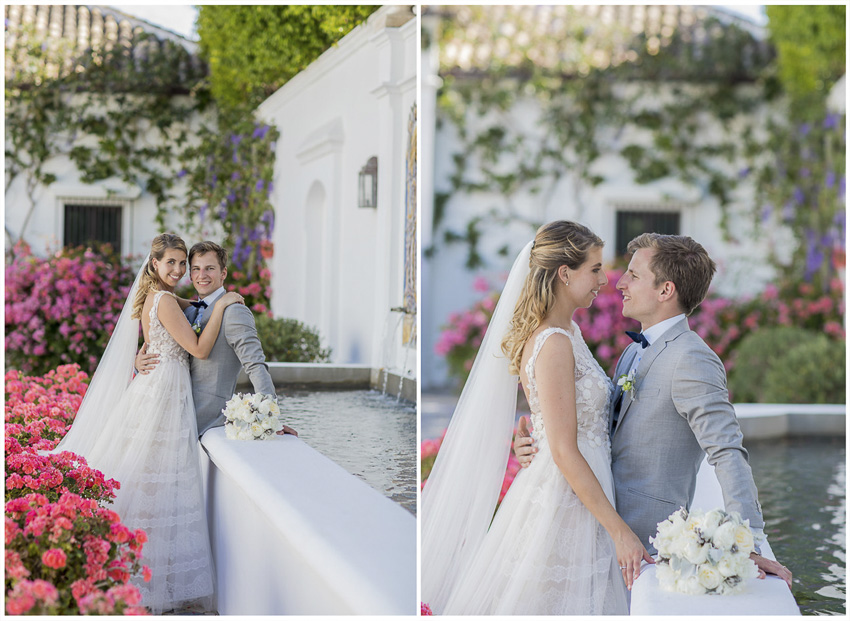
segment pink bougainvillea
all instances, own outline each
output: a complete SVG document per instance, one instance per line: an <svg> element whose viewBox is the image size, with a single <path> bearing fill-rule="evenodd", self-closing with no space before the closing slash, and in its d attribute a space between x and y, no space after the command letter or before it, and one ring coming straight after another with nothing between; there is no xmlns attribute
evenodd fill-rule
<svg viewBox="0 0 850 621"><path fill-rule="evenodd" d="M794 325L822 332L839 341L846 337L843 326L844 304L844 284L834 277L825 291L806 283L784 283L780 285L769 285L757 296L735 300L710 294L689 318L690 328L698 333L723 361L728 371L733 368L735 360L734 350L746 335L765 327L785 325ZM614 286L622 274L621 268L607 271L609 284L601 289L591 308L577 310L573 318L581 329L584 340L601 365L608 373L612 373L620 354L631 341L624 331L641 329L637 322L622 316L622 295ZM450 376L461 385L466 379L483 338L499 296L499 292L491 292L473 305L470 309L451 313L434 347L434 351L446 360ZM482 292L484 279L478 278L474 289Z"/></svg>
<svg viewBox="0 0 850 621"><path fill-rule="evenodd" d="M5 271L5 340L6 364L27 372L44 373L60 364L77 363L88 372L92 372L105 347L133 281L134 270L128 262L106 254L99 254L90 249L63 249L45 259L32 255L27 247L17 247L14 256L7 259Z"/></svg>

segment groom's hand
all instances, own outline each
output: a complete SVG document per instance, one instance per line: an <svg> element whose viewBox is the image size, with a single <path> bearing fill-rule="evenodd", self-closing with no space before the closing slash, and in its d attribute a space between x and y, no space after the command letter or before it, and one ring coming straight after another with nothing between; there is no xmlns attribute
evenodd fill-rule
<svg viewBox="0 0 850 621"><path fill-rule="evenodd" d="M532 445L533 440L528 429L528 420L526 416L522 416L519 421L513 446L515 454L521 466L525 468L529 466L534 456L538 449Z"/></svg>
<svg viewBox="0 0 850 621"><path fill-rule="evenodd" d="M277 432L278 435L292 435L296 437L298 437L298 432L293 429L285 425L283 425L283 429Z"/></svg>
<svg viewBox="0 0 850 621"><path fill-rule="evenodd" d="M769 574L774 575L784 580L790 589L792 586L792 574L790 570L776 561L771 560L753 552L749 557L753 560L760 571L759 578L765 578L764 574Z"/></svg>
<svg viewBox="0 0 850 621"><path fill-rule="evenodd" d="M147 343L144 343L142 347L135 358L134 367L140 374L146 374L155 368L159 361L159 355L154 353L147 354Z"/></svg>

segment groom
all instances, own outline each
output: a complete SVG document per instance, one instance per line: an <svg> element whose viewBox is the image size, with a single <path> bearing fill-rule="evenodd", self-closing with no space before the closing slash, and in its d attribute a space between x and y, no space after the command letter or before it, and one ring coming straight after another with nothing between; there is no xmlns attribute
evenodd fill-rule
<svg viewBox="0 0 850 621"><path fill-rule="evenodd" d="M275 391L250 309L238 303L227 308L223 316L220 332L208 357L204 360L191 357L190 367L199 438L207 430L224 424L223 410L226 402L234 393L240 368L244 368L256 392L275 395ZM227 250L211 241L204 241L191 246L188 257L191 280L199 296L199 301L186 309L185 314L192 325L201 328L205 325L217 300L225 293L224 282L227 276ZM154 368L159 360L157 354L146 354L146 344L136 356L135 367L142 375ZM279 434L298 435L296 431L285 425Z"/></svg>
<svg viewBox="0 0 850 621"><path fill-rule="evenodd" d="M763 535L764 523L740 427L728 397L725 370L718 357L688 325L687 317L704 300L716 266L703 247L689 237L646 233L629 242L628 251L633 254L629 266L616 285L623 295L623 315L641 322L641 334L630 334L635 341L625 349L615 369L615 379L633 372L634 382L630 391L617 386L610 413L611 427L612 465L617 511L645 545L649 546L648 538L656 533L657 525L681 506L689 507L693 499L697 473L706 453L720 482L726 510L739 512L749 523L758 542ZM534 452L523 416L513 448L523 466L531 462ZM754 553L752 557L759 569L782 577L791 587L791 573L779 563Z"/></svg>

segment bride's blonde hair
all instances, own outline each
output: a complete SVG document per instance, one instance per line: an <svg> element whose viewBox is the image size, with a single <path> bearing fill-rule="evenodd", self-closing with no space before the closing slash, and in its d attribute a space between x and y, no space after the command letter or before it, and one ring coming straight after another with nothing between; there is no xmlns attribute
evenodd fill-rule
<svg viewBox="0 0 850 621"><path fill-rule="evenodd" d="M502 350L509 360L510 374L519 375L524 345L533 332L537 329L554 304L558 269L564 264L575 270L586 260L589 250L594 247L602 247L605 243L588 228L575 222L560 220L545 225L538 230L531 251L529 262L530 272L526 278L523 290L516 304L508 333L502 341Z"/></svg>
<svg viewBox="0 0 850 621"><path fill-rule="evenodd" d="M146 297L149 292L162 290L163 284L153 265L153 259L161 260L167 249L176 249L181 250L188 255L186 244L179 236L164 232L153 239L148 261L140 278L137 292L134 299L131 318L136 319L140 318Z"/></svg>

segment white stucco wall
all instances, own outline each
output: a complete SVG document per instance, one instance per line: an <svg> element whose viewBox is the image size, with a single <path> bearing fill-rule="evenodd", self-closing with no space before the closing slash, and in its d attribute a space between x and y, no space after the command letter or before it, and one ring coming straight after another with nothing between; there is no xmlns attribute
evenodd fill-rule
<svg viewBox="0 0 850 621"><path fill-rule="evenodd" d="M159 233L155 219L157 210L155 197L136 184L129 184L117 178L109 178L88 185L80 180L81 175L75 164L65 154L51 158L44 167L45 172L56 174L57 180L48 186L39 185L34 191L35 205L31 216L23 229L30 203L27 196L25 174L18 175L5 194L5 245L15 242L22 236L38 256L55 251L64 245L64 204L77 202L122 207L122 254L146 255L152 240ZM183 211L176 207L166 214L167 230L180 234L189 245L201 239L183 234ZM163 144L159 130L151 129L140 139L151 145ZM174 192L178 197L185 191L185 185L178 182ZM197 114L190 123L190 127L198 127L203 119ZM177 175L180 165L175 163L172 174ZM96 146L92 141L88 146Z"/></svg>
<svg viewBox="0 0 850 621"><path fill-rule="evenodd" d="M276 218L274 235L275 253L272 268L272 312L277 316L294 317L318 328L326 345L332 346L334 363L361 363L405 371L406 377L415 377L416 346L402 346L399 314L389 310L403 305L404 269L405 185L408 117L416 98L417 54L417 21L414 17L397 27L408 7L390 6L383 7L258 107L260 116L279 128L273 196ZM378 158L378 208L358 208L358 173L372 155Z"/></svg>
<svg viewBox="0 0 850 621"><path fill-rule="evenodd" d="M524 220L543 223L557 219L573 219L587 225L607 242L602 257L610 263L615 259L616 212L625 209L655 211L660 207L680 212L680 233L692 236L704 246L719 265L713 290L731 297L758 292L775 276L765 257L772 246L782 256L793 248L788 230L767 230L755 241L748 233L753 223L747 218L733 217L731 221L738 242L725 241L721 226L721 208L714 196L669 177L649 184L638 184L627 161L618 152L631 143L651 147L651 136L632 131L604 133L608 140L602 156L593 165L592 172L606 179L596 187L577 183L567 174L556 186L539 194L519 193L509 201L514 213ZM475 277L486 276L493 287L499 286L521 247L534 236L534 230L526 224L505 225L486 215L494 206L504 213L507 199L497 193L455 194L448 200L440 228L432 230L434 192L451 192L450 176L454 171L453 154L463 152L455 127L447 120L438 128L429 127L433 116L423 115L423 170L433 165L433 178L424 178L421 214L423 249L436 242L438 250L432 259L423 258L422 327L422 387L428 389L447 384L446 364L433 350L441 328L451 313L467 308L483 295L471 288ZM445 229L462 232L473 217L483 217L479 249L486 266L473 271L466 269L467 244L446 244L441 237ZM542 131L536 122L540 110L533 101L520 100L503 121L503 125L532 136ZM439 84L431 51L422 53L423 111L435 108L434 98ZM745 180L731 195L730 213L748 212L754 199L754 187ZM777 112L763 108L753 115L737 118L731 135L747 126L761 128L767 114ZM745 162L716 162L726 175L737 176ZM721 130L706 119L700 134L710 140ZM480 119L470 114L465 121L473 136ZM671 94L662 87L648 104L658 103ZM507 171L518 162L507 154L500 163ZM467 160L468 176L474 179L477 162ZM510 248L507 257L499 256L496 251L506 245Z"/></svg>

